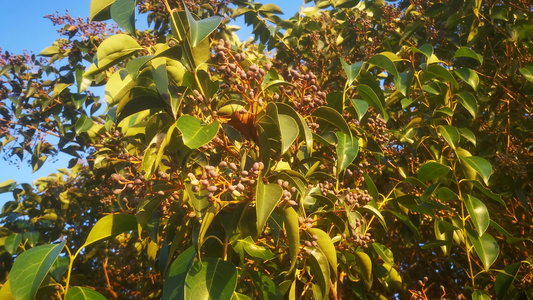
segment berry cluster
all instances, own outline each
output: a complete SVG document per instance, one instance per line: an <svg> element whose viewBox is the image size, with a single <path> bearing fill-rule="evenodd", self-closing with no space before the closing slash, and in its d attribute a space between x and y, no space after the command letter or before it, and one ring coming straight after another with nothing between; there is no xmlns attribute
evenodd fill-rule
<svg viewBox="0 0 533 300"><path fill-rule="evenodd" d="M347 204L354 207L355 208L359 208L365 205L373 199L372 196L369 195L367 190L360 190L359 188L355 188L355 190L350 190L352 189L348 188L344 200Z"/></svg>
<svg viewBox="0 0 533 300"><path fill-rule="evenodd" d="M296 110L303 116L308 116L313 111L326 103L326 93L318 88L316 75L310 71L306 74L303 74L293 68L288 75L287 81L291 83L291 86L280 86L280 92L292 101ZM317 127L314 123L311 128Z"/></svg>
<svg viewBox="0 0 533 300"><path fill-rule="evenodd" d="M292 206L296 206L299 204L294 200L292 198L293 194L295 194L297 190L296 187L290 187L288 181L284 181L281 179L277 179L277 184L283 188L283 193L281 201L280 199L279 205L280 205L286 202L287 203Z"/></svg>
<svg viewBox="0 0 533 300"><path fill-rule="evenodd" d="M389 136L387 132L387 126L385 121L381 118L377 116L373 116L375 117L369 117L367 121L367 123L370 128L372 132L372 135L374 139L378 144L383 146L384 148L389 142Z"/></svg>

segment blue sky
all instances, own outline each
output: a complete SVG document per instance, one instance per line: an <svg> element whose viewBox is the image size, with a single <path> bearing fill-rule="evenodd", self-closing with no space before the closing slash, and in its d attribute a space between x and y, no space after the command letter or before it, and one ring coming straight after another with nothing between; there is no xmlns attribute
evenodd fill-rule
<svg viewBox="0 0 533 300"><path fill-rule="evenodd" d="M61 15L68 11L72 17L88 17L91 0L20 0L16 1L0 0L0 46L2 50L17 54L25 50L37 54L60 37L56 30L60 27L54 27L50 20L43 18L43 16L57 12ZM47 161L41 169L35 173L31 173L31 167L23 163L19 165L12 165L0 159L0 183L12 178L19 183L30 183L36 179L58 171L57 168L65 168L71 156L61 155L54 161ZM298 11L304 0L271 0L258 2L276 4L283 10L286 16L291 16ZM9 194L0 194L0 208L6 200L7 202L13 197ZM247 33L238 34L243 39L247 39L250 35L248 29ZM241 16L236 24L242 27L243 23ZM144 22L142 15L139 19Z"/></svg>

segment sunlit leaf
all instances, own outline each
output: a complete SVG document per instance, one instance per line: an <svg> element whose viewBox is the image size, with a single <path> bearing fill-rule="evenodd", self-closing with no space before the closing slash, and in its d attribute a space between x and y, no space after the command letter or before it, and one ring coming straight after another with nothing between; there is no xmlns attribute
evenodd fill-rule
<svg viewBox="0 0 533 300"><path fill-rule="evenodd" d="M195 47L207 37L215 30L216 30L222 21L222 18L219 16L214 16L204 19L197 21L189 11L186 7L185 10L187 15L188 21L190 27L191 47Z"/></svg>
<svg viewBox="0 0 533 300"><path fill-rule="evenodd" d="M221 125L216 121L208 125L203 123L203 122L195 117L191 116L184 115L179 118L177 122L177 126L183 136L183 141L186 146L192 149L195 149L203 146L211 141L216 135Z"/></svg>
<svg viewBox="0 0 533 300"><path fill-rule="evenodd" d="M34 247L20 254L15 261L11 270L10 276L11 292L15 299L34 299L38 289L48 273L54 262L61 252L66 243L65 239L61 244L51 244Z"/></svg>
<svg viewBox="0 0 533 300"><path fill-rule="evenodd" d="M394 265L394 260L392 251L384 245L383 245L379 243L372 243L372 246L374 250L379 256L385 262L391 265Z"/></svg>
<svg viewBox="0 0 533 300"><path fill-rule="evenodd" d="M384 104L380 99L373 89L366 85L362 84L357 86L357 90L360 96L370 105L377 109L384 119L386 122L388 119L388 114L384 108Z"/></svg>
<svg viewBox="0 0 533 300"><path fill-rule="evenodd" d="M459 131L454 127L449 125L445 125L443 126L439 126L439 131L442 136L450 146L454 149L457 147L460 141L460 135Z"/></svg>
<svg viewBox="0 0 533 300"><path fill-rule="evenodd" d="M418 169L417 175L418 179L422 180L423 181L429 181L445 175L450 171L449 167L437 162L429 162L424 164Z"/></svg>
<svg viewBox="0 0 533 300"><path fill-rule="evenodd" d="M469 239L473 245L476 252L484 267L485 271L488 271L493 263L495 262L499 254L499 247L496 241L490 234L486 233L480 236L476 233L478 232L468 231L467 232Z"/></svg>
<svg viewBox="0 0 533 300"><path fill-rule="evenodd" d="M347 135L342 132L336 132L337 140L337 145L336 150L338 162L337 160L337 174L339 174L349 166L354 160L357 156L359 149L359 145L357 140Z"/></svg>
<svg viewBox="0 0 533 300"><path fill-rule="evenodd" d="M477 172L477 174L481 176L481 177L487 186L488 185L488 181L492 173L492 167L489 161L481 157L475 156L471 156L467 157L463 156L460 156L461 160L463 161Z"/></svg>
<svg viewBox="0 0 533 300"><path fill-rule="evenodd" d="M111 5L116 1L114 0L92 0L90 3L90 20L93 21L103 21L107 20L111 18L110 11L110 9Z"/></svg>
<svg viewBox="0 0 533 300"><path fill-rule="evenodd" d="M465 205L472 221L479 236L482 236L488 228L490 223L490 218L488 209L482 201L470 195L466 195L468 196L464 199Z"/></svg>
<svg viewBox="0 0 533 300"><path fill-rule="evenodd" d="M256 199L257 229L259 234L262 233L264 227L268 219L280 200L283 194L283 190L282 187L274 183L264 184L261 179L257 182Z"/></svg>
<svg viewBox="0 0 533 300"><path fill-rule="evenodd" d="M476 99L471 93L463 91L456 94L458 100L472 116L472 117L476 118L478 109L477 106L477 101Z"/></svg>
<svg viewBox="0 0 533 300"><path fill-rule="evenodd" d="M318 237L316 241L320 249L327 259L331 268L337 277L337 254L333 243L330 236L325 232L320 229L316 228L311 228L307 230L310 235Z"/></svg>
<svg viewBox="0 0 533 300"><path fill-rule="evenodd" d="M98 292L94 290L89 288L76 286L69 289L66 295L65 300L104 300L108 299Z"/></svg>
<svg viewBox="0 0 533 300"><path fill-rule="evenodd" d="M178 299L184 299L184 294L185 280L187 273L191 267L193 263L196 256L196 251L192 245L179 255L174 261L169 268L167 278L166 276L163 292L163 300Z"/></svg>
<svg viewBox="0 0 533 300"><path fill-rule="evenodd" d="M471 58L476 60L481 64L483 64L483 57L479 54L469 48L465 47L460 47L455 53L455 58L462 57L466 57Z"/></svg>
<svg viewBox="0 0 533 300"><path fill-rule="evenodd" d="M133 231L137 231L137 221L135 215L125 214L110 214L100 219L93 227L90 232L83 247L84 247L98 241L126 232Z"/></svg>

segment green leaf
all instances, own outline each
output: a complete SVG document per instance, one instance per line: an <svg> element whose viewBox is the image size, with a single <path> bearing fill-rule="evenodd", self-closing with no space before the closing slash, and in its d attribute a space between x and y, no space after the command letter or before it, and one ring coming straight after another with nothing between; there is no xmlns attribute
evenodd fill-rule
<svg viewBox="0 0 533 300"><path fill-rule="evenodd" d="M378 219L385 230L387 230L387 227L386 222L383 216L379 210L375 207L371 205L367 204L362 209L367 211L375 215Z"/></svg>
<svg viewBox="0 0 533 300"><path fill-rule="evenodd" d="M262 260L268 260L272 259L276 257L270 250L264 247L258 245L253 241L252 237L249 236L244 239L240 239L236 241L250 256L261 259Z"/></svg>
<svg viewBox="0 0 533 300"><path fill-rule="evenodd" d="M12 179L9 179L1 183L0 184L0 194L2 193L11 192L16 185L17 185L16 181Z"/></svg>
<svg viewBox="0 0 533 300"><path fill-rule="evenodd" d="M392 265L394 265L394 260L392 251L384 245L383 245L379 243L372 243L372 246L374 250L385 263Z"/></svg>
<svg viewBox="0 0 533 300"><path fill-rule="evenodd" d="M276 207L281 198L283 194L283 190L282 187L275 183L267 184L263 183L262 178L259 178L257 183L256 204L257 226L258 234L261 234L266 223L271 214Z"/></svg>
<svg viewBox="0 0 533 300"><path fill-rule="evenodd" d="M252 298L246 295L240 293L234 292L233 296L232 296L231 300L253 300Z"/></svg>
<svg viewBox="0 0 533 300"><path fill-rule="evenodd" d="M40 235L40 232L36 231L28 231L23 234L23 238L25 241L25 243L31 247L34 247L37 243L39 239Z"/></svg>
<svg viewBox="0 0 533 300"><path fill-rule="evenodd" d="M188 272L185 279L184 298L187 299L205 299L230 300L235 290L237 283L237 269L231 262L211 257L205 257L193 264L193 265Z"/></svg>
<svg viewBox="0 0 533 300"><path fill-rule="evenodd" d="M342 57L341 59L342 67L347 75L348 81L347 79L347 84L350 85L352 84L354 80L358 77L363 66L364 62L361 61L351 65L348 65Z"/></svg>
<svg viewBox="0 0 533 300"><path fill-rule="evenodd" d="M120 234L126 232L133 231L137 231L137 221L135 215L125 214L111 214L102 218L94 225L89 234L85 243L82 247L85 247L95 242Z"/></svg>
<svg viewBox="0 0 533 300"><path fill-rule="evenodd" d="M454 71L455 74L461 79L465 82L467 83L476 91L479 84L479 77L477 73L473 70L469 68L459 68Z"/></svg>
<svg viewBox="0 0 533 300"><path fill-rule="evenodd" d="M65 239L61 244L51 244L34 247L20 254L14 262L10 275L11 293L15 299L34 299L38 289L48 273L54 262L61 252L66 243Z"/></svg>
<svg viewBox="0 0 533 300"><path fill-rule="evenodd" d="M355 266L357 271L361 276L366 286L370 291L371 288L373 283L372 266L372 261L370 257L366 253L359 251L355 251L354 256L356 266Z"/></svg>
<svg viewBox="0 0 533 300"><path fill-rule="evenodd" d="M445 68L442 66L437 64L433 64L433 65L428 66L427 71L428 73L441 78L447 81L452 83L454 87L458 88L458 86L457 82L450 72Z"/></svg>
<svg viewBox="0 0 533 300"><path fill-rule="evenodd" d="M136 0L117 0L111 5L110 12L111 16L114 21L121 27L125 30L132 35L136 35L135 28L135 16Z"/></svg>
<svg viewBox="0 0 533 300"><path fill-rule="evenodd" d="M346 134L351 135L351 131L343 116L333 108L325 106L321 106L312 113L312 116L320 119L334 126Z"/></svg>
<svg viewBox="0 0 533 300"><path fill-rule="evenodd" d="M472 293L472 300L491 300L490 294L488 292L481 290L477 290Z"/></svg>
<svg viewBox="0 0 533 300"><path fill-rule="evenodd" d="M214 16L201 20L197 21L189 11L186 7L185 9L190 27L190 36L191 40L190 41L192 49L195 47L206 38L214 31L216 30L222 21L222 18L219 16Z"/></svg>
<svg viewBox="0 0 533 300"><path fill-rule="evenodd" d="M442 136L451 147L452 149L456 149L460 141L460 135L459 131L456 127L448 125L443 125L445 126L440 126L438 127L439 131Z"/></svg>
<svg viewBox="0 0 533 300"><path fill-rule="evenodd" d="M461 57L466 57L471 58L479 62L481 66L482 63L483 65L483 59L482 55L479 54L469 48L465 47L460 47L456 52L454 57L456 58Z"/></svg>
<svg viewBox="0 0 533 300"><path fill-rule="evenodd" d="M66 256L62 257L58 257L54 262L49 272L51 277L57 282L61 282L63 280L63 276L68 269L69 264L70 262L70 258Z"/></svg>
<svg viewBox="0 0 533 300"><path fill-rule="evenodd" d="M396 67L394 63L390 58L388 55L381 54L377 54L371 58L367 61L369 64L374 65L386 70L389 74L395 76L393 77L398 77L398 72Z"/></svg>
<svg viewBox="0 0 533 300"><path fill-rule="evenodd" d="M319 238L316 241L319 247L322 252L326 257L331 268L337 277L337 255L335 247L332 241L330 236L322 230L317 228L311 228L307 230L311 236L315 235Z"/></svg>
<svg viewBox="0 0 533 300"><path fill-rule="evenodd" d="M468 194L465 200L465 205L472 221L479 236L482 236L490 225L490 219L489 212L487 208L483 202L476 198Z"/></svg>
<svg viewBox="0 0 533 300"><path fill-rule="evenodd" d="M22 241L22 234L12 234L7 237L4 243L5 250L12 255L15 254L15 253L19 246Z"/></svg>
<svg viewBox="0 0 533 300"><path fill-rule="evenodd" d="M516 278L518 272L520 268L520 262L516 262L505 267L504 272L499 273L496 278L495 283L495 288L497 299L506 299L509 289Z"/></svg>
<svg viewBox="0 0 533 300"><path fill-rule="evenodd" d="M281 134L282 154L286 153L289 148L299 135L299 131L298 124L294 118L288 115L278 114L279 122L279 129Z"/></svg>
<svg viewBox="0 0 533 300"><path fill-rule="evenodd" d="M282 300L283 298L276 284L265 274L259 271L247 270L248 273L252 279L256 290L259 295L261 299L265 300L276 299Z"/></svg>
<svg viewBox="0 0 533 300"><path fill-rule="evenodd" d="M320 249L315 247L311 251L311 255L308 257L307 262L311 268L311 274L316 278L314 279L318 281L318 285L320 288L323 296L323 300L328 298L331 280L330 277L330 272L329 263L325 255Z"/></svg>
<svg viewBox="0 0 533 300"><path fill-rule="evenodd" d="M360 96L370 105L377 109L379 112L383 117L385 121L388 121L388 117L389 117L384 107L384 104L377 95L372 88L367 85L362 84L357 86L357 90Z"/></svg>
<svg viewBox="0 0 533 300"><path fill-rule="evenodd" d="M298 215L296 211L291 207L287 205L283 209L279 209L277 212L282 216L284 225L285 231L289 245L289 251L291 266L288 273L290 273L296 265L297 260L299 251L300 240L299 227Z"/></svg>
<svg viewBox="0 0 533 300"><path fill-rule="evenodd" d="M185 145L191 149L196 149L205 145L211 141L217 134L220 127L218 120L209 125L205 124L200 120L195 117L191 116L184 115L179 118L177 122L177 126L183 136L183 141Z"/></svg>
<svg viewBox="0 0 533 300"><path fill-rule="evenodd" d="M8 278L0 289L0 299L5 300L15 300L12 295L11 290L11 286L10 281Z"/></svg>
<svg viewBox="0 0 533 300"><path fill-rule="evenodd" d="M456 94L458 100L473 117L476 118L477 114L477 102L476 98L470 93L464 91Z"/></svg>
<svg viewBox="0 0 533 300"><path fill-rule="evenodd" d="M93 75L106 70L119 62L124 60L138 51L143 49L131 36L124 34L117 34L111 36L102 42L98 48L95 63L88 69L84 75L86 77Z"/></svg>
<svg viewBox="0 0 533 300"><path fill-rule="evenodd" d="M359 145L357 139L352 138L352 137L341 132L336 132L337 140L337 145L336 149L337 157L337 175L347 168L354 160L357 156L359 149Z"/></svg>
<svg viewBox="0 0 533 300"><path fill-rule="evenodd" d="M284 14L280 7L274 4L264 4L257 10L260 11L267 12L275 14Z"/></svg>
<svg viewBox="0 0 533 300"><path fill-rule="evenodd" d="M184 293L185 281L187 274L193 263L196 256L196 251L194 246L191 246L177 257L172 264L169 269L168 275L165 280L163 292L163 300L178 299L184 299Z"/></svg>
<svg viewBox="0 0 533 300"><path fill-rule="evenodd" d="M533 64L532 66L528 66L523 68L520 68L519 71L528 81L533 82Z"/></svg>
<svg viewBox="0 0 533 300"><path fill-rule="evenodd" d="M385 263L382 265L378 265L374 267L374 273L382 285L390 292L399 290L402 286L402 279L399 274L397 270L391 264Z"/></svg>
<svg viewBox="0 0 533 300"><path fill-rule="evenodd" d="M93 21L103 21L107 20L111 18L110 12L110 8L113 3L116 1L114 0L91 0L90 9L90 20Z"/></svg>
<svg viewBox="0 0 533 300"><path fill-rule="evenodd" d="M152 60L152 73L154 82L157 90L160 95L164 95L168 97L168 89L169 81L168 77L166 61L167 59L163 57L159 57Z"/></svg>
<svg viewBox="0 0 533 300"><path fill-rule="evenodd" d="M449 167L444 165L437 162L428 162L421 166L420 167L417 173L417 178L421 180L422 181L429 181L445 175L450 171Z"/></svg>
<svg viewBox="0 0 533 300"><path fill-rule="evenodd" d="M119 103L122 99L131 89L135 85L135 81L128 75L128 71L125 69L120 69L114 73L109 79L105 87L105 97L109 106L113 106Z"/></svg>
<svg viewBox="0 0 533 300"><path fill-rule="evenodd" d="M300 134L304 133L303 134L303 138L305 139L306 145L307 155L311 155L313 147L313 136L304 118L291 107L284 103L275 103L278 109L278 113L281 114L291 116L298 124Z"/></svg>
<svg viewBox="0 0 533 300"><path fill-rule="evenodd" d="M368 106L368 102L362 100L356 99L351 99L351 101L352 105L356 112L358 121L361 121L364 116L368 110L369 104Z"/></svg>
<svg viewBox="0 0 533 300"><path fill-rule="evenodd" d="M475 146L477 145L476 137L475 135L470 129L466 128L460 128L458 129L461 135L461 136L465 138Z"/></svg>
<svg viewBox="0 0 533 300"><path fill-rule="evenodd" d="M486 233L480 236L475 232L467 229L467 234L470 240L474 247L475 251L480 259L483 265L485 271L489 270L491 265L495 262L499 254L499 246L495 240L490 234Z"/></svg>
<svg viewBox="0 0 533 300"><path fill-rule="evenodd" d="M84 287L75 286L68 290L65 300L106 300L106 299L103 295L96 291L88 288Z"/></svg>
<svg viewBox="0 0 533 300"><path fill-rule="evenodd" d="M89 117L85 114L81 114L75 125L75 130L77 135L78 134L86 132L91 129L94 124L94 121Z"/></svg>
<svg viewBox="0 0 533 300"><path fill-rule="evenodd" d="M486 185L488 185L488 181L491 175L492 171L492 167L490 163L485 159L481 157L475 156L463 157L465 156L460 156L461 159L468 165L475 170L478 175L480 175Z"/></svg>
<svg viewBox="0 0 533 300"><path fill-rule="evenodd" d="M405 97L409 98L410 96L410 91L413 79L414 79L414 70L412 69L408 72L404 72L400 73L398 77L395 77L395 81L394 81L396 88L396 90L403 94Z"/></svg>

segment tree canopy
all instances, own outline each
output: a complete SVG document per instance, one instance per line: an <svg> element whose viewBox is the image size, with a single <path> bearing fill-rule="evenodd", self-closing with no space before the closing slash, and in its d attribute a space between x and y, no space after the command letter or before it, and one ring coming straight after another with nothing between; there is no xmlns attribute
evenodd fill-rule
<svg viewBox="0 0 533 300"><path fill-rule="evenodd" d="M9 180L0 184L0 192L13 194L0 213L0 299L512 299L533 299L533 134L533 7L529 0L445 0L385 2L381 0L319 0L284 20L280 7L251 1L205 0L92 0L89 21L65 15L46 16L61 29L62 37L38 55L0 53L0 144L4 160L28 162L36 171L60 152L73 156L63 169L28 184ZM241 42L230 19L243 18L253 29L254 38ZM137 30L135 18L148 18L149 29ZM96 86L104 86L105 96L91 92Z"/></svg>

